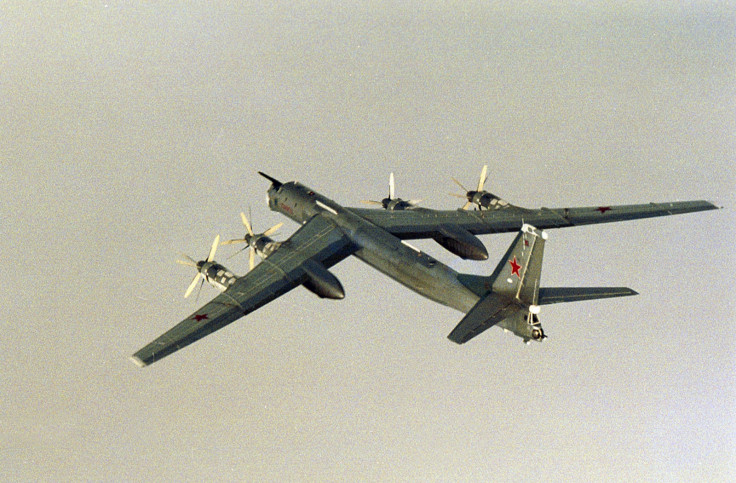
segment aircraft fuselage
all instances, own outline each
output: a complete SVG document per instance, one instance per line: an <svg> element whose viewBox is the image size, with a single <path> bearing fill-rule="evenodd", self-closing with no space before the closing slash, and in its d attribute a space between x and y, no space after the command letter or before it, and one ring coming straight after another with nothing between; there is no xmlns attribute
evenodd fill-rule
<svg viewBox="0 0 736 483"><path fill-rule="evenodd" d="M288 182L268 189L269 207L302 224L317 215L324 216L337 226L353 243L357 249L353 254L364 262L419 294L431 300L464 312L469 311L479 299L479 295L473 292L459 281L457 272L427 254L412 247L390 233L342 206L297 182Z"/></svg>

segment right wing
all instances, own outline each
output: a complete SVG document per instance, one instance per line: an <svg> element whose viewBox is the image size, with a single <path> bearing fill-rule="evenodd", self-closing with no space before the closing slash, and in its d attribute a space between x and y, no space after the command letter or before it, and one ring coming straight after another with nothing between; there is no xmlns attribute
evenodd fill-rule
<svg viewBox="0 0 736 483"><path fill-rule="evenodd" d="M274 252L243 277L239 278L232 286L168 331L134 354L131 359L141 367L148 365L192 343L250 313L305 282L307 274L304 268L305 261L313 260L319 262L326 267L333 265L351 254L356 249L337 227L320 214L311 219L298 230Z"/></svg>
<svg viewBox="0 0 736 483"><path fill-rule="evenodd" d="M550 229L602 223L607 223L704 211L719 208L708 201L686 201L679 202L568 208L556 209L542 208L534 210L509 205L505 209L476 211L457 210L453 211L418 208L407 210L393 211L376 209L350 208L353 212L386 230L400 239L413 239L432 238L440 234L440 228L445 225L460 227L475 235L518 231L525 222L539 229Z"/></svg>

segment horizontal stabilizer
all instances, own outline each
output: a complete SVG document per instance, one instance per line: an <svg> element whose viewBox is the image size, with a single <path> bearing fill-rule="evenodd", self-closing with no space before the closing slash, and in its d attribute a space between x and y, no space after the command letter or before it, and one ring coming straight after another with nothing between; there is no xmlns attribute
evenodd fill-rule
<svg viewBox="0 0 736 483"><path fill-rule="evenodd" d="M465 316L449 335L448 338L455 343L462 344L466 342L514 313L519 309L517 305L512 303L510 299L501 296L495 293L491 293L479 301Z"/></svg>
<svg viewBox="0 0 736 483"><path fill-rule="evenodd" d="M637 295L637 292L627 287L553 287L549 288L540 288L538 296L538 305L554 304L555 303L580 301L618 297L624 296Z"/></svg>

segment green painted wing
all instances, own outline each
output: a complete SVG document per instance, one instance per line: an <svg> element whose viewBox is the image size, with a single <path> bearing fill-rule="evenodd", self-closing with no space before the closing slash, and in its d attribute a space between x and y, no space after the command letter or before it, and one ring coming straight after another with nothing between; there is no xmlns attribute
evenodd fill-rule
<svg viewBox="0 0 736 483"><path fill-rule="evenodd" d="M438 231L438 227L449 224L460 226L474 234L485 234L518 231L525 222L539 229L546 229L615 222L711 210L719 208L708 201L686 201L678 202L549 209L543 208L534 210L511 206L498 210L469 211L463 210L446 211L416 208L411 210L393 211L358 208L349 209L402 239L434 238Z"/></svg>
<svg viewBox="0 0 736 483"><path fill-rule="evenodd" d="M134 354L131 359L140 366L148 365L212 333L259 308L306 281L306 273L302 265L308 260L315 260L328 267L350 255L354 249L349 241L335 225L318 214L299 229L273 253L247 274L236 281L236 283L168 331Z"/></svg>

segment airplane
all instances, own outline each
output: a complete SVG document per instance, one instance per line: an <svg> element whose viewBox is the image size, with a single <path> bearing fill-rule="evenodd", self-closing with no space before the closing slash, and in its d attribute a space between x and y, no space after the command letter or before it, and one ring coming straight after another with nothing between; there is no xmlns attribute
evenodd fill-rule
<svg viewBox="0 0 736 483"><path fill-rule="evenodd" d="M494 325L518 335L524 342L541 341L546 338L538 316L542 305L634 295L635 291L626 287L540 287L542 257L548 229L630 220L711 210L719 208L708 201L693 201L588 207L527 209L511 205L502 210L435 210L417 207L399 211L344 207L299 182L282 182L264 173L258 173L272 183L267 191L269 208L299 223L301 227L244 276L238 278L220 294L162 335L135 353L130 359L141 367L149 365L214 332L283 295L299 285L304 285L320 297L337 299L344 298L344 288L329 268L351 255L428 299L466 314L448 336L451 341L462 345ZM452 253L463 258L478 260L487 259L489 255L476 235L518 231L509 249L489 277L459 273L408 243L410 239L433 239Z"/></svg>

